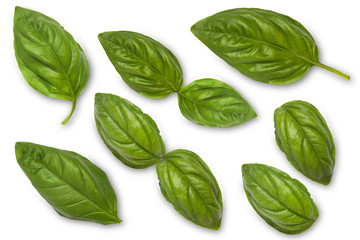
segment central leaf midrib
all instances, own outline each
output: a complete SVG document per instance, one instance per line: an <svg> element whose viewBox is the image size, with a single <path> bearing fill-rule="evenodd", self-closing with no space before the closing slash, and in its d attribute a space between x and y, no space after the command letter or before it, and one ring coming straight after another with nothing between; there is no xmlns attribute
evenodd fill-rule
<svg viewBox="0 0 360 240"><path fill-rule="evenodd" d="M194 189L197 194L200 198L204 204L206 208L214 220L215 220L215 217L214 217L212 212L208 206L206 202L202 196L194 186L189 181L186 177L185 174L183 174L177 166L170 161L168 160L166 160L166 156L164 161L165 161L170 164L175 168L175 170L179 172L181 176L182 176L192 189Z"/></svg>
<svg viewBox="0 0 360 240"><path fill-rule="evenodd" d="M139 56L133 52L124 47L123 47L115 42L112 41L108 39L103 37L102 39L103 39L115 45L120 48L129 53L136 58L147 65L151 67L160 77L160 79L167 83L176 93L178 91L169 81L162 77L163 74L158 71L155 67L147 62Z"/></svg>
<svg viewBox="0 0 360 240"><path fill-rule="evenodd" d="M38 31L35 27L34 29L40 36L46 44L56 58L59 63L60 67L60 68L65 76L65 78L70 88L71 93L72 101L76 101L75 96L75 94L69 79L67 74L65 70L65 68L60 60L60 59L51 46L46 40L43 35L42 35L40 31ZM32 26L24 14L20 11L20 13L24 18L29 25ZM66 36L66 31L65 34ZM66 38L67 40L67 35Z"/></svg>
<svg viewBox="0 0 360 240"><path fill-rule="evenodd" d="M128 132L124 130L124 128L117 123L111 115L111 114L107 113L109 114L105 114L111 119L111 121L115 123L118 128L121 129L122 132L126 133L126 134L130 139L131 140L140 148L145 152L147 152L147 153L155 158L160 158L160 156L158 156L146 149L136 141L135 140ZM105 130L103 126L101 126L103 130L108 134L106 135L110 135ZM97 113L101 114L100 112ZM103 125L102 123L101 125Z"/></svg>
<svg viewBox="0 0 360 240"><path fill-rule="evenodd" d="M112 218L118 220L116 221L120 220L118 218L113 216L112 213L106 210L95 202L85 194L83 193L66 181L52 171L45 165L42 162L42 161L35 160L35 157L34 160L40 163L43 167L44 168L48 171L54 176L71 188L77 192L78 194L82 196L86 199L91 203L97 207Z"/></svg>
<svg viewBox="0 0 360 240"><path fill-rule="evenodd" d="M180 91L177 93L182 97L193 103L201 106L202 107L210 109L210 110L222 112L230 114L234 112L235 111L230 111L230 110L228 111L220 109L218 109L205 105L202 104L198 101L196 101L186 96Z"/></svg>
<svg viewBox="0 0 360 240"><path fill-rule="evenodd" d="M269 45L280 50L291 54L302 60L307 62L313 65L317 65L319 64L315 61L313 61L303 56L297 54L287 49L275 44L261 40L243 36L230 33L222 32L208 30L196 29L195 29L193 30L200 31L214 33L222 34L225 35L225 34L233 36L240 38L247 39L253 41L258 42Z"/></svg>
<svg viewBox="0 0 360 240"><path fill-rule="evenodd" d="M293 120L295 123L299 128L302 133L307 141L308 141L311 147L311 148L315 154L320 163L323 161L322 158L320 158L317 152L316 152L314 147L312 143L308 137L307 135L302 128L300 124L290 112L291 111L289 111L284 107L282 107L289 115ZM321 164L319 164L321 167L324 172L324 166Z"/></svg>
<svg viewBox="0 0 360 240"><path fill-rule="evenodd" d="M257 182L254 177L251 176L251 179L252 177L254 183L265 192L273 199L277 202L282 206L294 214L300 217L309 221L314 222L314 220L312 220L305 216L303 216L300 214L295 212L291 209L289 208L283 203L279 200L277 199L264 188L259 184ZM255 198L253 197L251 198L255 200ZM260 206L262 205L260 204L256 201Z"/></svg>

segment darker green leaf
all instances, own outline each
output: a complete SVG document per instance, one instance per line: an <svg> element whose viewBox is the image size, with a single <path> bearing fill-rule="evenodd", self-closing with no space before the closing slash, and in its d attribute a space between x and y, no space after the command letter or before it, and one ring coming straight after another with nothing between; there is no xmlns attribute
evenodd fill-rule
<svg viewBox="0 0 360 240"><path fill-rule="evenodd" d="M18 163L33 185L43 198L62 216L72 219L88 221L104 224L120 223L121 221L117 216L117 205L116 196L107 176L102 170L85 158L77 153L25 142L17 142L15 146L15 152Z"/></svg>
<svg viewBox="0 0 360 240"><path fill-rule="evenodd" d="M68 32L58 23L54 20L38 12L16 6L14 18L14 45L16 58L20 69L25 79L33 89L48 97L72 101L72 108L70 113L62 123L65 124L69 120L75 109L77 98L84 88L89 78L89 65L85 55L80 46Z"/></svg>
<svg viewBox="0 0 360 240"><path fill-rule="evenodd" d="M285 15L277 13L272 11L252 8L238 8L217 13L199 21L190 28L193 34L217 55L230 65L243 74L257 81L273 84L288 84L297 81L303 77L311 67L315 65L333 72L349 80L350 77L334 69L324 65L319 62L319 53L317 45L309 32L297 21Z"/></svg>

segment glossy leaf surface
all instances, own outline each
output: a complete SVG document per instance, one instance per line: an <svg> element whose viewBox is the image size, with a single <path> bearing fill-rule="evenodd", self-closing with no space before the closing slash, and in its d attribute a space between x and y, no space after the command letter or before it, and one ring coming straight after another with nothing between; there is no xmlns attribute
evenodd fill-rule
<svg viewBox="0 0 360 240"><path fill-rule="evenodd" d="M242 96L233 88L227 84L221 81L213 79L201 79L193 82L181 89L178 94L179 106L182 113L188 120L198 124L213 127L221 127L223 128L230 127L241 124L257 116L254 110Z"/></svg>
<svg viewBox="0 0 360 240"><path fill-rule="evenodd" d="M177 211L187 219L203 227L204 227L216 230L220 228L222 215L222 198L220 189L215 178L208 167L199 156L192 152L187 150L175 150L165 155L156 165L160 188L164 196L174 207Z"/></svg>
<svg viewBox="0 0 360 240"><path fill-rule="evenodd" d="M275 134L279 148L283 151L290 162L295 168L307 177L313 180L326 185L330 183L335 163L335 146L332 135L325 120L319 111L312 104L302 101L291 101L283 105L275 110L274 116Z"/></svg>
<svg viewBox="0 0 360 240"><path fill-rule="evenodd" d="M33 89L48 97L72 101L72 108L70 113L63 123L64 125L69 120L75 108L77 99L79 95L84 88L89 78L89 64L83 51L79 45L69 33L58 23L54 20L38 12L16 6L14 18L14 45L16 58L20 69L25 79Z"/></svg>
<svg viewBox="0 0 360 240"><path fill-rule="evenodd" d="M117 205L116 196L107 176L102 170L85 158L77 153L25 142L17 142L15 146L15 152L18 163L33 185L40 194L60 215L72 219L90 221L103 224L118 223L122 221L117 217Z"/></svg>
<svg viewBox="0 0 360 240"><path fill-rule="evenodd" d="M126 31L118 31L116 32L106 32L99 34L99 39L107 55L115 68L129 87L141 94L147 97L156 99L160 98L164 98L180 89L183 82L182 71L178 61L171 51L155 40L147 36L138 33Z"/></svg>
<svg viewBox="0 0 360 240"><path fill-rule="evenodd" d="M165 154L165 147L156 124L150 116L142 112L141 109L129 101L116 95L97 93L95 97L95 120L98 131L102 139L106 145L116 157L129 167L136 168L146 168L154 164L161 157Z"/></svg>
<svg viewBox="0 0 360 240"><path fill-rule="evenodd" d="M317 208L305 186L295 179L292 179L288 174L273 167L260 164L244 164L242 168L243 182L245 192L250 203L254 209L266 222L279 231L288 234L297 234L302 232L312 226L319 214Z"/></svg>
<svg viewBox="0 0 360 240"><path fill-rule="evenodd" d="M349 80L350 77L334 69L319 63L319 53L317 45L311 35L299 22L285 15L266 10L250 8L240 8L223 11L201 20L192 26L191 30L195 36L217 55L230 65L248 77L261 82L280 85L292 83L302 78L314 64L335 73Z"/></svg>

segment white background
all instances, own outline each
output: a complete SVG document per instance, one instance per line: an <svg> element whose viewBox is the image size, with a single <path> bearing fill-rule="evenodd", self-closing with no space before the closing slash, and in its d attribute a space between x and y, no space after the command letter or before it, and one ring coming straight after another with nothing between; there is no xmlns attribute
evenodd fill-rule
<svg viewBox="0 0 360 240"><path fill-rule="evenodd" d="M359 131L360 69L359 28L360 18L356 0L317 1L313 0L292 1L284 0L189 1L131 0L126 1L34 0L1 0L0 5L0 66L1 71L0 166L0 208L0 239L149 239L262 239L322 239L348 236L358 236L359 220ZM222 191L224 208L222 225L219 231L202 228L184 219L161 195L154 166L144 170L137 170L127 167L114 157L101 140L96 130L93 117L93 99L96 92L113 93L129 99L156 120L168 151L182 148L194 151L207 163L217 179ZM257 7L276 11L288 15L302 23L312 34L320 49L320 61L351 75L350 82L320 68L313 67L304 78L294 84L283 86L270 85L251 80L230 67L193 36L189 29L196 21L220 11L239 7ZM179 111L176 93L162 100L151 100L140 95L126 85L111 64L97 39L97 34L113 30L130 30L145 34L161 42L178 57L184 73L184 85L201 78L210 77L225 81L239 91L257 111L258 117L242 125L226 129L218 129L200 126L186 120ZM15 141L27 141L77 152L91 160L107 173L117 195L119 213L122 223L108 226L66 219L58 215L35 190L16 162L14 151ZM60 22L83 47L91 66L90 80L80 96L75 113L66 126L60 124L70 110L71 102L47 98L34 90L26 83L19 70L14 55L12 25L14 9L16 5L42 12ZM324 116L334 136L336 147L336 167L330 186L323 186L308 179L295 170L278 148L274 138L273 113L276 108L285 102L296 99L305 100L315 105ZM305 184L319 208L320 217L307 232L294 236L282 234L268 225L257 215L248 202L242 187L241 166L245 163L263 163L277 167Z"/></svg>

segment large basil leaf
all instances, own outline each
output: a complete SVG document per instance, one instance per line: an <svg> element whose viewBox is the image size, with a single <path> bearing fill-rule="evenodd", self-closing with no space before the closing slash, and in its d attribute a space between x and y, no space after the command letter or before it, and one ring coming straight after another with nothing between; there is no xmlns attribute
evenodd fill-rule
<svg viewBox="0 0 360 240"><path fill-rule="evenodd" d="M222 128L230 127L241 124L257 116L254 110L248 103L237 91L227 84L218 80L212 79L201 79L193 82L180 90L178 94L179 106L182 113L187 119L198 124L213 127L224 127Z"/></svg>
<svg viewBox="0 0 360 240"><path fill-rule="evenodd" d="M244 164L242 167L243 183L245 192L250 203L256 212L270 225L281 232L289 234L297 234L302 232L312 226L319 214L317 208L305 186L295 179L292 179L288 174L273 167L260 164Z"/></svg>
<svg viewBox="0 0 360 240"><path fill-rule="evenodd" d="M107 55L115 68L129 87L143 95L150 98L164 98L173 93L178 91L181 87L183 82L182 71L178 61L171 51L158 42L147 36L138 33L126 31L118 31L116 32L106 32L99 34L99 39Z"/></svg>
<svg viewBox="0 0 360 240"><path fill-rule="evenodd" d="M71 111L62 124L66 124L74 112L77 98L87 83L89 76L89 64L83 51L79 45L69 33L58 23L54 20L38 12L16 6L14 18L14 45L16 58L20 69L26 81L37 91L48 97L72 101L72 107Z"/></svg>
<svg viewBox="0 0 360 240"><path fill-rule="evenodd" d="M88 221L104 224L120 223L121 221L117 216L117 205L116 196L107 176L102 170L85 158L77 153L25 142L17 142L15 146L15 150L17 161L24 172L30 180L32 184L44 199L62 216L72 219Z"/></svg>
<svg viewBox="0 0 360 240"><path fill-rule="evenodd" d="M133 168L146 168L154 164L161 157L165 154L165 146L155 122L151 118L149 115L145 114L135 105L129 101L118 96L109 94L97 93L95 97L95 120L98 131L103 141L115 156L125 164Z"/></svg>
<svg viewBox="0 0 360 240"><path fill-rule="evenodd" d="M297 21L287 16L275 12L259 9L238 8L221 12L201 20L192 26L191 30L193 34L217 55L230 65L245 75L257 81L273 84L288 84L297 81L303 77L311 67L315 65L333 72L349 80L350 77L334 69L319 63L319 51L314 40L308 31Z"/></svg>
<svg viewBox="0 0 360 240"><path fill-rule="evenodd" d="M299 171L307 177L313 180L326 185L330 183L335 163L335 146L332 135L325 120L317 109L309 103L302 101L291 101L283 105L275 110L274 117L275 133L278 145L292 165Z"/></svg>
<svg viewBox="0 0 360 240"><path fill-rule="evenodd" d="M220 228L222 215L222 198L220 189L216 180L207 165L203 162L199 156L192 152L187 150L175 150L165 155L156 165L157 173L161 190L165 198L171 203L178 212L186 218L194 223L204 227L216 230Z"/></svg>

